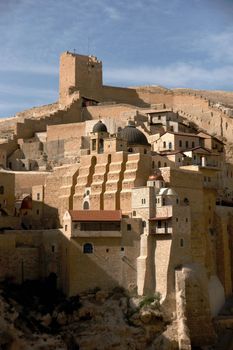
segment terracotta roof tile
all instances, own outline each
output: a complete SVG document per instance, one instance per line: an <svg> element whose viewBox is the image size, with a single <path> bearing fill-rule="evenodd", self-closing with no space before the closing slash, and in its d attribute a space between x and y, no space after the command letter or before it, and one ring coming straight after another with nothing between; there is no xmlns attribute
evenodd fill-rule
<svg viewBox="0 0 233 350"><path fill-rule="evenodd" d="M90 221L94 222L99 221L103 222L104 221L108 222L115 221L121 221L122 216L121 211L122 210L69 210L70 216L71 214L72 221Z"/></svg>

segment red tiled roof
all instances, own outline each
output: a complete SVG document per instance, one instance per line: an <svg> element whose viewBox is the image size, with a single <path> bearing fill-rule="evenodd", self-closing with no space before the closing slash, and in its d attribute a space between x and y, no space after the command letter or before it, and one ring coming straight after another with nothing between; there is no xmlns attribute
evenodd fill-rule
<svg viewBox="0 0 233 350"><path fill-rule="evenodd" d="M104 221L108 222L115 221L121 221L122 216L121 211L122 210L69 210L69 214L71 215L72 221L90 221L94 222L98 221L102 222Z"/></svg>
<svg viewBox="0 0 233 350"><path fill-rule="evenodd" d="M172 216L169 216L165 217L157 217L149 219L149 221L155 221L166 220L172 218Z"/></svg>

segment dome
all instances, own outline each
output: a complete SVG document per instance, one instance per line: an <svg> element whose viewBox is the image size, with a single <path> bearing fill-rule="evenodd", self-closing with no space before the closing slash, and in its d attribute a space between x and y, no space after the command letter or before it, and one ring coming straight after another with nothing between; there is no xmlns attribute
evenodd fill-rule
<svg viewBox="0 0 233 350"><path fill-rule="evenodd" d="M27 196L22 200L20 209L32 209L32 200L31 196Z"/></svg>
<svg viewBox="0 0 233 350"><path fill-rule="evenodd" d="M160 188L159 195L172 196L177 196L177 193L171 188L162 188L161 190Z"/></svg>
<svg viewBox="0 0 233 350"><path fill-rule="evenodd" d="M93 128L92 132L94 133L103 132L107 132L107 128L105 124L100 120L93 126Z"/></svg>
<svg viewBox="0 0 233 350"><path fill-rule="evenodd" d="M152 174L154 175L150 175L148 179L149 180L158 181L156 180L164 181L164 180L161 174Z"/></svg>
<svg viewBox="0 0 233 350"><path fill-rule="evenodd" d="M120 131L120 136L123 140L127 141L128 145L149 145L146 137L141 131L136 128L134 124L130 123L125 127L125 128Z"/></svg>

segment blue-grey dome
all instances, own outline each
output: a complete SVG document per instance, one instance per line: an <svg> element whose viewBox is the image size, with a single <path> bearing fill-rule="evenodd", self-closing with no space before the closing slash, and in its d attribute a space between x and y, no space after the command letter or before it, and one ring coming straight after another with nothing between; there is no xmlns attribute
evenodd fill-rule
<svg viewBox="0 0 233 350"><path fill-rule="evenodd" d="M120 131L120 137L127 142L128 145L148 145L148 142L146 137L141 131L137 129L133 123L129 123L125 128Z"/></svg>
<svg viewBox="0 0 233 350"><path fill-rule="evenodd" d="M105 124L100 120L93 126L93 128L92 132L94 133L103 132L107 132L107 128Z"/></svg>

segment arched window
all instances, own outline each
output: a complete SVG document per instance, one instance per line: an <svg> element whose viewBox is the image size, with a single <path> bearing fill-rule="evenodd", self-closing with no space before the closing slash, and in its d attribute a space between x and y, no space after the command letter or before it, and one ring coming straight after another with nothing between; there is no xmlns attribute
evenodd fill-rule
<svg viewBox="0 0 233 350"><path fill-rule="evenodd" d="M164 140L163 144L163 148L166 148L166 142Z"/></svg>
<svg viewBox="0 0 233 350"><path fill-rule="evenodd" d="M93 139L92 142L92 150L95 151L96 149L96 139Z"/></svg>
<svg viewBox="0 0 233 350"><path fill-rule="evenodd" d="M156 162L152 161L152 166L153 170L155 167L155 163Z"/></svg>
<svg viewBox="0 0 233 350"><path fill-rule="evenodd" d="M85 201L84 201L83 205L83 209L86 210L90 209L89 208L89 202Z"/></svg>
<svg viewBox="0 0 233 350"><path fill-rule="evenodd" d="M158 161L158 168L162 167L161 166L161 161Z"/></svg>
<svg viewBox="0 0 233 350"><path fill-rule="evenodd" d="M133 151L133 149L132 148L128 148L128 152L132 153Z"/></svg>
<svg viewBox="0 0 233 350"><path fill-rule="evenodd" d="M93 245L90 243L85 243L83 247L83 253L86 254L92 254L93 252Z"/></svg>
<svg viewBox="0 0 233 350"><path fill-rule="evenodd" d="M184 203L185 205L189 205L189 199L188 198L184 198Z"/></svg>
<svg viewBox="0 0 233 350"><path fill-rule="evenodd" d="M99 141L99 153L103 153L104 147L104 141L105 140L101 139Z"/></svg>
<svg viewBox="0 0 233 350"><path fill-rule="evenodd" d="M169 142L169 149L172 149L172 142Z"/></svg>
<svg viewBox="0 0 233 350"><path fill-rule="evenodd" d="M165 167L167 167L167 163L165 161L164 166Z"/></svg>
<svg viewBox="0 0 233 350"><path fill-rule="evenodd" d="M0 186L0 194L4 194L4 186Z"/></svg>

